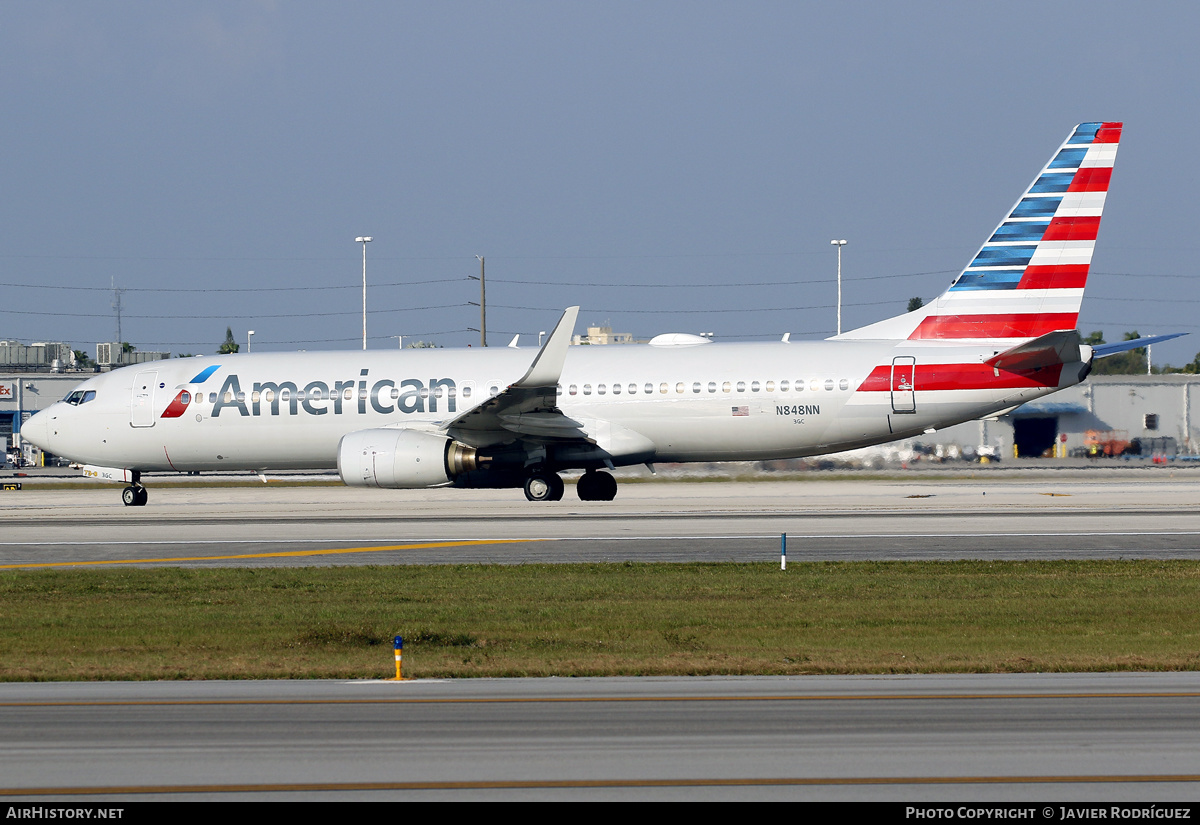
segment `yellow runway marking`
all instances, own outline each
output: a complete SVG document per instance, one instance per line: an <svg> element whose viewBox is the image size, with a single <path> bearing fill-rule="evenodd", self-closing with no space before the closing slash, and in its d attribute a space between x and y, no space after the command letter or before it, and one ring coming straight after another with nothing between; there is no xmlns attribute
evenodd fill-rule
<svg viewBox="0 0 1200 825"><path fill-rule="evenodd" d="M975 776L891 777L790 777L764 778L661 779L466 781L224 784L10 788L0 789L0 796L217 793L424 790L630 788L774 786L797 786L995 784L1138 783L1200 782L1200 775L1182 774L1152 774L1145 775Z"/></svg>
<svg viewBox="0 0 1200 825"><path fill-rule="evenodd" d="M406 550L475 546L513 543L514 539L480 539L442 542L435 542L335 549L331 548L324 549L229 555L142 559L127 559L31 563L0 565L0 570L77 566L93 566L133 564L175 563L209 561L224 561L254 559L307 557L329 555L376 553ZM541 541L541 539L524 539L521 541Z"/></svg>

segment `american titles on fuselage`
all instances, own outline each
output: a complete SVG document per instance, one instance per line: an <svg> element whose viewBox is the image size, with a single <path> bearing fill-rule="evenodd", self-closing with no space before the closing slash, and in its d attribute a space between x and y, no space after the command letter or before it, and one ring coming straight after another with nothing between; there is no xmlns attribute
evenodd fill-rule
<svg viewBox="0 0 1200 825"><path fill-rule="evenodd" d="M294 381L252 382L249 393L243 389L239 375L233 372L225 378L220 390L208 394L212 417L219 417L222 411L233 411L242 416L256 416L306 413L314 416L349 413L366 414L369 409L380 414L457 413L459 398L470 400L473 394L472 381L460 386L451 378L380 380L372 382L367 378L369 370L362 369L358 380L312 381L301 387ZM707 382L708 393L750 392L790 391L789 381L758 382ZM182 417L191 404L203 402L206 394L200 389L181 389L162 413L161 418ZM647 382L641 392L667 394L702 393L706 385L701 382L663 382L659 385ZM819 415L818 405L778 407L777 414ZM606 384L583 384L583 395L606 395ZM832 379L823 382L813 379L811 389L814 393L822 388L829 391L835 387ZM607 388L614 395L622 394L622 384L614 383ZM795 392L803 392L807 385L803 379L794 382ZM626 392L631 395L639 393L638 384L629 384ZM572 383L567 389L567 395L575 396L580 388ZM838 388L848 390L848 381L842 378ZM493 384L489 392L494 396L501 388Z"/></svg>
<svg viewBox="0 0 1200 825"><path fill-rule="evenodd" d="M281 405L286 404L288 414L295 415L301 410L310 415L341 414L356 401L355 412L365 415L368 406L379 414L439 412L439 400L445 398L445 413L456 413L458 391L454 380L446 378L430 378L428 383L412 378L400 380L382 379L372 383L367 380L368 370L362 369L358 381L311 381L301 389L295 382L255 382L248 398L242 388L237 373L227 376L220 391L216 395L211 415L218 418L222 410L232 408L243 416L261 416L265 407L270 415L281 415ZM162 417L177 417L187 408L186 391L181 391ZM464 388L464 397L470 397L470 388Z"/></svg>

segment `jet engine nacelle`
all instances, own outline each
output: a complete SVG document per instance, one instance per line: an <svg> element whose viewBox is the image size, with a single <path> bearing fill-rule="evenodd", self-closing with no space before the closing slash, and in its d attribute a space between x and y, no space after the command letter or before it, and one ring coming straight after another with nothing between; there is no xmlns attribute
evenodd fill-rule
<svg viewBox="0 0 1200 825"><path fill-rule="evenodd" d="M474 449L444 436L405 429L369 429L348 434L340 440L337 459L340 477L345 485L390 488L423 488L441 486L451 482L459 475L479 468L480 458Z"/></svg>

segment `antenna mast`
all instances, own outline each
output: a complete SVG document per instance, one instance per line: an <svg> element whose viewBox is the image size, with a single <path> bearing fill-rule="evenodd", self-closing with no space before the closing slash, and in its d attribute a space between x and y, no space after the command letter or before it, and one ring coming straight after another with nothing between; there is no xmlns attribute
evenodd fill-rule
<svg viewBox="0 0 1200 825"><path fill-rule="evenodd" d="M118 344L123 343L121 324L121 296L125 289L121 288L119 289L115 287L115 276L111 280L111 286L113 293L113 302L112 306L115 311L116 321L116 341Z"/></svg>

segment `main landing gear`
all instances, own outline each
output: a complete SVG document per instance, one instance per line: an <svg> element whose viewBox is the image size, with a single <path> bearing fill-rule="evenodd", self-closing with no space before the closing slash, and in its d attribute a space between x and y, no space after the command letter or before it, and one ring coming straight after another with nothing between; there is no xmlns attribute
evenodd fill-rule
<svg viewBox="0 0 1200 825"><path fill-rule="evenodd" d="M603 471L588 471L577 481L577 494L581 501L610 501L615 498L617 491L617 482L611 474Z"/></svg>
<svg viewBox="0 0 1200 825"><path fill-rule="evenodd" d="M617 482L610 473L602 471L588 471L577 481L576 490L581 501L610 501L615 498L617 490ZM525 481L524 488L526 498L531 501L560 501L564 493L564 483L557 473L540 470L531 474Z"/></svg>
<svg viewBox="0 0 1200 825"><path fill-rule="evenodd" d="M558 501L562 499L564 491L564 483L557 473L546 471L538 471L528 477L524 485L525 495L529 501Z"/></svg>
<svg viewBox="0 0 1200 825"><path fill-rule="evenodd" d="M136 483L125 488L122 492L122 499L125 506L145 506L148 500L148 494L146 488L139 483Z"/></svg>

